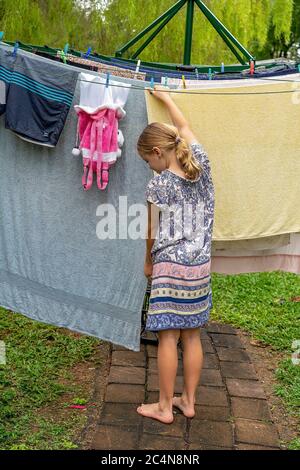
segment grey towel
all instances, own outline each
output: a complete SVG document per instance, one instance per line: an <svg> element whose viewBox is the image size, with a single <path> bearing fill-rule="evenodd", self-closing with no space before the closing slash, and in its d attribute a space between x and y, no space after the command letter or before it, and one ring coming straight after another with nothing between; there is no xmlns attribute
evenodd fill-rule
<svg viewBox="0 0 300 470"><path fill-rule="evenodd" d="M110 170L110 181L105 191L100 191L94 186L89 192L84 192L81 185L82 167L82 158L72 156L76 132L76 113L72 107L57 147L52 149L25 142L4 127L4 119L0 117L0 212L1 216L0 237L0 305L39 321L67 328L103 339L135 351L140 351L141 312L147 284L143 271L145 239L132 239L100 240L96 234L96 227L100 219L96 213L98 205L108 203L113 204L118 212L119 196L128 196L128 205L145 203L144 190L153 173L136 154L136 143L139 135L147 124L147 115L143 91L131 89L126 106L127 116L119 123L125 137L122 156ZM77 83L74 104L79 102L79 83ZM126 79L119 79L133 84L138 82ZM58 69L70 66L58 64Z"/></svg>

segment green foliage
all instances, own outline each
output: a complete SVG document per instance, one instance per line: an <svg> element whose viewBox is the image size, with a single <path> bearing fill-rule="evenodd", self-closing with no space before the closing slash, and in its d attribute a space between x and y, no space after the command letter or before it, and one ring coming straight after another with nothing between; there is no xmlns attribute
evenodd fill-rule
<svg viewBox="0 0 300 470"><path fill-rule="evenodd" d="M127 42L157 17L174 4L176 0L163 0L152 2L140 0L0 0L0 23L7 39L37 44L44 44L62 48L67 42L76 49L85 50L90 46L95 50L104 54L113 55L116 50ZM299 23L299 0L235 0L206 0L205 3L214 14L257 59L264 59L288 50L300 38ZM195 7L192 62L202 64L238 63L235 57L204 15ZM184 7L141 54L140 58L144 60L166 62L181 62L183 57L186 10ZM136 51L146 38L135 45L127 55Z"/></svg>

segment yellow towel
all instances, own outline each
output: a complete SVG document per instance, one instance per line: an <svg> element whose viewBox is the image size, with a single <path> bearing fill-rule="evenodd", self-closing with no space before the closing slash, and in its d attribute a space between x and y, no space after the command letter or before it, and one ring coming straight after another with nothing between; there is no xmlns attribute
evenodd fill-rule
<svg viewBox="0 0 300 470"><path fill-rule="evenodd" d="M240 87L207 89L204 94L197 94L200 90L173 90L170 95L188 120L193 131L206 150L211 163L216 198L213 240L230 240L249 239L295 232L300 232L300 83L288 82L273 83ZM155 121L171 123L167 108L158 100L146 91L146 97L149 123Z"/></svg>

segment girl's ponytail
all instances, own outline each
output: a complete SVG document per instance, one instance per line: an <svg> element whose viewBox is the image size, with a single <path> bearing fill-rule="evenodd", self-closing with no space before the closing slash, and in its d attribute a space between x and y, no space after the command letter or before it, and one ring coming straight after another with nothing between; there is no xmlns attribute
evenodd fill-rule
<svg viewBox="0 0 300 470"><path fill-rule="evenodd" d="M185 140L178 135L175 141L175 150L177 158L187 176L187 178L192 180L197 179L200 174L201 167L195 159L190 148Z"/></svg>

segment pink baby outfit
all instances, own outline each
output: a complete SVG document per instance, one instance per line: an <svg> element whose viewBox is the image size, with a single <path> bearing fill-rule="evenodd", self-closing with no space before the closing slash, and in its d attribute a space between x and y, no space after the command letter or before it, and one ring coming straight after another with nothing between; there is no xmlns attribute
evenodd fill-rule
<svg viewBox="0 0 300 470"><path fill-rule="evenodd" d="M97 185L100 190L104 190L107 187L109 179L109 169L114 164L121 153L118 144L118 123L126 114L123 108L127 100L130 85L123 83L110 81L110 84L114 85L118 84L122 87L114 86L105 87L106 79L94 75L81 73L81 89L80 104L75 107L78 117L78 137L80 141L79 150L73 154L82 153L84 170L82 178L82 183L84 190L88 190L92 187L93 181L93 174L96 173L97 179Z"/></svg>
<svg viewBox="0 0 300 470"><path fill-rule="evenodd" d="M114 164L116 160L108 161L103 161L103 153L110 154L118 152L118 119L116 110L108 109L103 109L90 115L81 109L78 113L78 129L80 141L80 149L82 150L83 158L84 172L82 178L82 184L85 190L89 190L93 183L93 174L96 173L97 177L97 185L99 189L104 190L107 186L109 179L109 168Z"/></svg>

